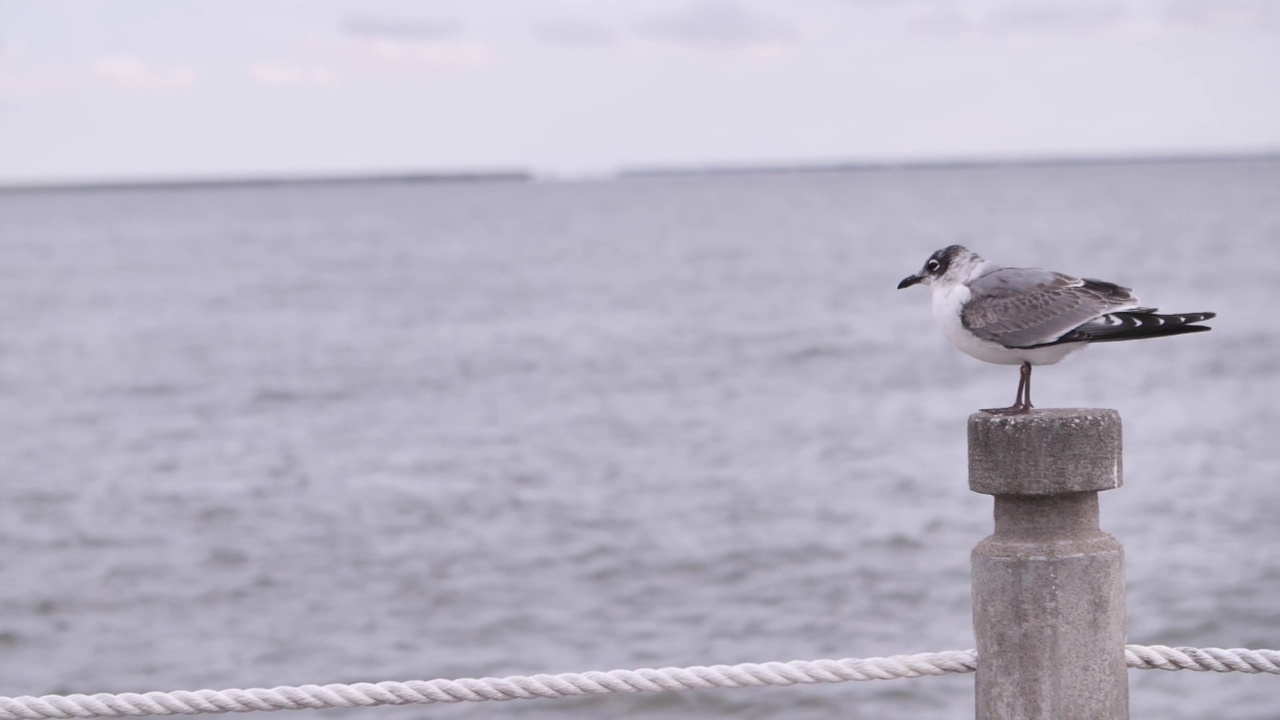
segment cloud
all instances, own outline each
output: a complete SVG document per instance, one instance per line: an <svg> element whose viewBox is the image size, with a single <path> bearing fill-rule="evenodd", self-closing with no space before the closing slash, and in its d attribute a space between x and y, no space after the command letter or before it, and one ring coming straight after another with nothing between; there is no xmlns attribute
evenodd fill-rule
<svg viewBox="0 0 1280 720"><path fill-rule="evenodd" d="M10 44L0 37L0 95L39 95L55 90L64 85L65 79L61 73L47 72L27 69L22 57L23 53L19 46Z"/></svg>
<svg viewBox="0 0 1280 720"><path fill-rule="evenodd" d="M1203 0L1165 0L1162 7L1164 18L1174 23L1196 25L1238 24L1264 29L1273 29L1280 28L1280 3L1275 0L1216 0L1210 3Z"/></svg>
<svg viewBox="0 0 1280 720"><path fill-rule="evenodd" d="M0 96L39 96L55 92L69 85L68 73L60 69L35 66L29 61L25 46L20 42L13 42L0 37Z"/></svg>
<svg viewBox="0 0 1280 720"><path fill-rule="evenodd" d="M342 18L341 29L344 34L356 37L366 37L410 41L438 40L457 37L461 32L461 25L452 18L440 19L400 18L370 15L350 15Z"/></svg>
<svg viewBox="0 0 1280 720"><path fill-rule="evenodd" d="M964 34L977 30L977 25L974 20L964 13L952 8L940 8L916 13L906 22L909 28L929 34L951 36Z"/></svg>
<svg viewBox="0 0 1280 720"><path fill-rule="evenodd" d="M366 74L417 77L446 74L477 69L493 64L497 56L488 44L467 40L408 41L387 37L344 37L318 40L312 44L313 51L321 56Z"/></svg>
<svg viewBox="0 0 1280 720"><path fill-rule="evenodd" d="M195 72L187 66L178 66L167 68L159 68L147 64L132 55L124 54L114 54L99 59L90 66L90 73L103 83L127 90L141 92L186 87L194 84L196 80Z"/></svg>
<svg viewBox="0 0 1280 720"><path fill-rule="evenodd" d="M1065 2L1061 0L1057 2L1030 4L1011 4L993 10L986 18L986 26L997 31L1071 33L1086 34L1113 29L1129 21L1132 15L1122 6L1112 3L1091 3Z"/></svg>
<svg viewBox="0 0 1280 720"><path fill-rule="evenodd" d="M333 72L323 67L311 67L283 64L261 63L253 66L250 70L251 76L261 84L271 86L327 86L337 84L338 76Z"/></svg>
<svg viewBox="0 0 1280 720"><path fill-rule="evenodd" d="M1162 31L1163 22L1123 2L1082 2L1075 0L1043 0L1035 3L1003 2L982 7L917 3L907 25L913 29L936 35L964 35L1029 36L1036 35L1130 37L1148 36Z"/></svg>
<svg viewBox="0 0 1280 720"><path fill-rule="evenodd" d="M309 46L311 53L323 59L324 66L336 64L360 74L417 78L467 71L492 65L497 55L488 44L460 37L462 27L453 19L398 18L368 15L353 15L343 18L337 35L313 40ZM283 67L276 67L273 72L256 74L260 82L269 77L276 84L323 84L324 72L316 68L302 74L283 72Z"/></svg>
<svg viewBox="0 0 1280 720"><path fill-rule="evenodd" d="M797 42L800 36L793 26L771 16L756 13L735 0L695 0L679 11L657 16L641 24L639 31L645 41L701 51L724 52L766 59L781 56Z"/></svg>
<svg viewBox="0 0 1280 720"><path fill-rule="evenodd" d="M601 47L615 45L618 39L617 34L607 27L588 22L574 20L547 21L534 27L533 32L537 38L550 44L569 47Z"/></svg>
<svg viewBox="0 0 1280 720"><path fill-rule="evenodd" d="M1280 29L1280 0L1118 0L1111 2L1100 0L1039 0L1033 3L998 0L991 2L964 1L948 4L926 0L906 0L911 13L908 25L914 29L938 35L954 35L975 34L1009 36L1049 35L1106 37L1122 39L1157 35L1178 27L1244 27L1263 32ZM858 0L862 2L875 2L879 0Z"/></svg>

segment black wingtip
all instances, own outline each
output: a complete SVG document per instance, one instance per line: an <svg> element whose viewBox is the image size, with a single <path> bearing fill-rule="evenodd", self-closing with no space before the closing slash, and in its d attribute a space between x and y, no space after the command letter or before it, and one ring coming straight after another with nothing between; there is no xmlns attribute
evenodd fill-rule
<svg viewBox="0 0 1280 720"><path fill-rule="evenodd" d="M1042 347L1075 342L1109 342L1153 338L1210 331L1212 327L1196 324L1216 317L1216 313L1208 312L1173 314L1160 314L1144 308L1134 310L1111 313L1083 325L1052 342L1030 347Z"/></svg>
<svg viewBox="0 0 1280 720"><path fill-rule="evenodd" d="M1151 318L1157 318L1166 326L1187 328L1187 331L1209 330L1209 327L1197 325L1196 324L1215 318L1217 314L1213 312L1207 312L1173 314L1139 313L1139 315Z"/></svg>
<svg viewBox="0 0 1280 720"><path fill-rule="evenodd" d="M1170 336L1210 331L1212 327L1196 324L1217 317L1215 312L1160 314L1152 312L1129 312L1115 312L1100 319L1101 322L1087 324L1061 338L1058 342L1080 341L1091 342L1107 342Z"/></svg>

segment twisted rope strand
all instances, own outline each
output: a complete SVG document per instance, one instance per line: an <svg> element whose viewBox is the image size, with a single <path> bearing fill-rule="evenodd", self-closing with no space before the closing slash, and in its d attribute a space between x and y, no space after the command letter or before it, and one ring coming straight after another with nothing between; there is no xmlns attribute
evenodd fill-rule
<svg viewBox="0 0 1280 720"><path fill-rule="evenodd" d="M1126 650L1127 663L1130 668L1143 669L1180 670L1224 672L1234 671L1255 674L1261 673L1280 674L1280 650L1264 650L1206 648L1202 649L1184 647L1174 648L1160 645L1150 646L1127 645Z"/></svg>
<svg viewBox="0 0 1280 720"><path fill-rule="evenodd" d="M163 692L0 698L0 720L69 720L73 718L106 718L397 705L493 701L712 688L756 687L891 679L974 672L979 661L974 650L855 659L778 662L558 674L472 679L290 686L271 688ZM1129 668L1280 674L1280 651L1130 645L1125 648Z"/></svg>

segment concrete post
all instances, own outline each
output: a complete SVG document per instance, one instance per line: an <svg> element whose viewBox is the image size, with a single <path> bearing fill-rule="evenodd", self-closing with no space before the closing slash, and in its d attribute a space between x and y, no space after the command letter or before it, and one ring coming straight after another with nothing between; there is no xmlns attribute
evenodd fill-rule
<svg viewBox="0 0 1280 720"><path fill-rule="evenodd" d="M1122 545L1099 528L1097 492L1121 486L1121 424L1117 411L1104 409L1061 409L1009 416L979 413L968 419L970 489L995 496L995 533L978 544L972 552L974 629L979 660L976 681L977 720L1128 720L1128 687L1125 657L1126 619Z"/></svg>

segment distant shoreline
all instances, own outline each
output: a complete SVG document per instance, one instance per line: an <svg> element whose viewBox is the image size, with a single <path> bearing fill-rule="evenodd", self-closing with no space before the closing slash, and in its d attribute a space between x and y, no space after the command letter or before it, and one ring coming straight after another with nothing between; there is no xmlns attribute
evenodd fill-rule
<svg viewBox="0 0 1280 720"><path fill-rule="evenodd" d="M622 178L659 177L697 175L726 175L863 172L907 170L934 170L1024 167L1057 167L1115 165L1198 164L1269 161L1280 161L1280 151L1256 152L1258 153L1186 155L1050 157L1001 158L997 159L951 159L899 161L861 161L818 163L735 165L713 165L697 167L646 167L623 169L617 175Z"/></svg>
<svg viewBox="0 0 1280 720"><path fill-rule="evenodd" d="M400 184L427 183L434 184L506 182L531 182L536 178L530 173L522 171L504 171L498 172L418 173L403 173L303 176L204 178L187 178L163 179L49 183L0 184L0 193L154 190L171 190L320 185L370 184Z"/></svg>
<svg viewBox="0 0 1280 720"><path fill-rule="evenodd" d="M740 175L764 175L818 173L838 173L1028 167L1054 167L1128 165L1197 164L1280 161L1280 150L1253 153L1066 157L859 161L814 163L624 167L615 172L590 178L599 180ZM395 173L380 173L341 175L193 178L74 182L0 183L0 193L212 189L318 185L383 184L524 183L558 180L555 176L544 176L525 170L504 171Z"/></svg>

